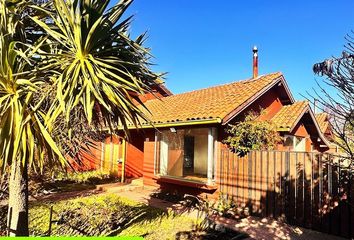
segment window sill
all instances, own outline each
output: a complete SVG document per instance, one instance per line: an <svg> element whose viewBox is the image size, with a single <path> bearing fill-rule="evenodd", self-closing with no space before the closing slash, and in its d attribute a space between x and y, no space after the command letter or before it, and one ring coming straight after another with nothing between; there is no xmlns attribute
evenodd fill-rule
<svg viewBox="0 0 354 240"><path fill-rule="evenodd" d="M208 183L195 180L186 179L177 177L167 176L155 176L154 178L157 182L168 183L183 186L200 189L212 191L217 189L217 185L215 184L208 184Z"/></svg>

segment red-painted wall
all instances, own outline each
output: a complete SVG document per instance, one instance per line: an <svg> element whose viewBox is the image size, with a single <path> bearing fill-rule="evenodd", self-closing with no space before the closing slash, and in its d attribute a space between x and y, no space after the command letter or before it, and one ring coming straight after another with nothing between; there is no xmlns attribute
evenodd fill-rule
<svg viewBox="0 0 354 240"><path fill-rule="evenodd" d="M89 147L85 146L90 150L88 151L81 151L77 156L77 158L73 159L72 158L68 156L66 157L72 166L76 171L88 171L97 169L100 163L101 153L101 142L97 142L93 141L94 145L94 146Z"/></svg>
<svg viewBox="0 0 354 240"><path fill-rule="evenodd" d="M142 177L143 175L144 152L144 142L149 135L151 135L151 131L154 131L149 129L150 130L138 130L140 131L132 130L130 133L130 138L128 142L127 141L126 155L125 176L128 178L135 178Z"/></svg>
<svg viewBox="0 0 354 240"><path fill-rule="evenodd" d="M155 143L154 139L150 139L149 137L144 143L144 149L143 168L143 181L144 185L147 185L158 186L158 184L156 184L154 172L154 157L155 147Z"/></svg>
<svg viewBox="0 0 354 240"><path fill-rule="evenodd" d="M271 119L282 107L283 105L280 99L279 100L279 96L277 88L273 88L267 92L240 113L232 122L239 121L243 119L248 112L253 111L257 113L259 113L261 109L264 111L264 115L260 117L263 120Z"/></svg>

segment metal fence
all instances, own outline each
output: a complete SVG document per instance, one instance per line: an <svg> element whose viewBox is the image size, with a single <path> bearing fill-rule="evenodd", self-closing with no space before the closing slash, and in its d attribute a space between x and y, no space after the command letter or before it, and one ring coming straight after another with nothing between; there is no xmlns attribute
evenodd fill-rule
<svg viewBox="0 0 354 240"><path fill-rule="evenodd" d="M351 160L337 155L305 152L263 151L252 151L248 155L241 157L227 150L223 150L219 161L217 179L221 193L242 208L247 208L252 215L272 217L276 218L281 217L291 224L313 229L331 234L347 237L354 237L354 215L353 186L353 165Z"/></svg>

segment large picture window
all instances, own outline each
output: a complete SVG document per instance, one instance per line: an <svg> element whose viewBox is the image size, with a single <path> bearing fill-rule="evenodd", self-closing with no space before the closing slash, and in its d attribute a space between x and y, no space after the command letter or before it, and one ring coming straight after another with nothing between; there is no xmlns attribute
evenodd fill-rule
<svg viewBox="0 0 354 240"><path fill-rule="evenodd" d="M206 182L206 181L210 182L213 178L214 164L215 129L211 128L190 128L188 129L171 129L159 131L157 134L156 151L155 155L156 157L156 172L162 176L166 176L177 177L186 179Z"/></svg>

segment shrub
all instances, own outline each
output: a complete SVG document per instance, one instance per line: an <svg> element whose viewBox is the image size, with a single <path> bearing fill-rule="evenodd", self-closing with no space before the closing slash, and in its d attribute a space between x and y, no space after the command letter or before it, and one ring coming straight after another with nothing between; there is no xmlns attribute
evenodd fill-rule
<svg viewBox="0 0 354 240"><path fill-rule="evenodd" d="M226 132L230 135L223 141L228 145L231 150L241 156L246 155L249 151L254 150L264 150L273 149L276 147L277 143L281 141L279 134L275 125L271 121L262 119L263 110L260 114L254 113L256 112L251 112L245 117L244 121L241 121L234 125L229 124L229 128L226 129Z"/></svg>
<svg viewBox="0 0 354 240"><path fill-rule="evenodd" d="M115 180L115 177L106 172L98 170L93 170L95 171L74 172L67 172L69 173L60 172L56 175L55 179L58 181L64 181L76 183L91 184L96 184L110 181Z"/></svg>

